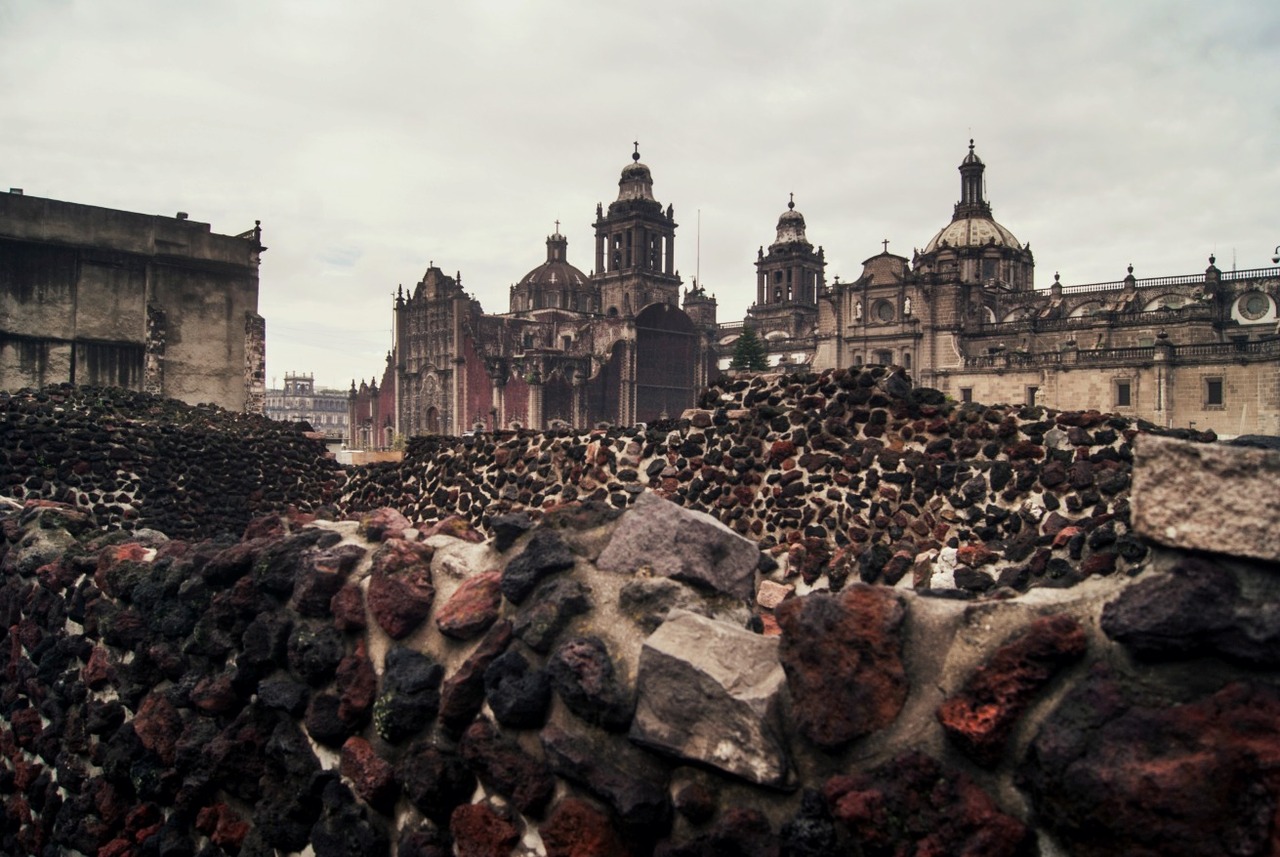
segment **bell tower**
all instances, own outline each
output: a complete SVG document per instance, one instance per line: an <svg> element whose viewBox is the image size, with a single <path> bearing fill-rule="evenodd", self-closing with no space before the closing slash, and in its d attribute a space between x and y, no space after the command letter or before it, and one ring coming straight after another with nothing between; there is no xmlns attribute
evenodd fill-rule
<svg viewBox="0 0 1280 857"><path fill-rule="evenodd" d="M596 246L594 279L600 289L600 311L607 316L633 317L649 304L660 303L677 306L681 281L674 268L674 232L677 225L670 204L664 211L653 195L650 169L641 162L637 144L631 163L622 170L617 198L606 210L598 203L595 222Z"/></svg>
<svg viewBox="0 0 1280 857"><path fill-rule="evenodd" d="M755 303L749 308L747 322L764 334L789 340L810 335L817 320L817 300L824 287L825 258L823 248L816 248L807 240L805 218L796 210L793 194L786 209L779 218L776 230L776 239L767 250L760 248L757 259L757 295Z"/></svg>

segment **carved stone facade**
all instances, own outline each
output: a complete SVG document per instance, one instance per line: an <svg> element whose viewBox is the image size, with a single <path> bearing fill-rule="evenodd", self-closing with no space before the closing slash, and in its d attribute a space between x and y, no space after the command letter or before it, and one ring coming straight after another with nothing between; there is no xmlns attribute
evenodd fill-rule
<svg viewBox="0 0 1280 857"><path fill-rule="evenodd" d="M1132 271L1116 282L1064 286L1056 275L1051 288L1035 290L1032 251L994 218L983 189L984 166L971 144L960 166L962 194L949 223L909 260L887 249L863 262L861 275L853 282L823 282L821 249L798 265L778 251L807 246L803 219L791 208L778 223L778 242L757 255L757 300L745 317L769 346L772 362L822 369L877 363L903 366L922 385L937 388L961 401L1034 404L1069 410L1090 408L1146 419L1161 426L1212 429L1222 435L1280 434L1280 268L1221 272L1212 256L1203 274L1138 279ZM818 272L816 302L805 290L786 292L786 275L793 268ZM742 325L724 325L718 338L720 367L726 367Z"/></svg>
<svg viewBox="0 0 1280 857"><path fill-rule="evenodd" d="M89 386L117 386L176 398L191 404L214 403L230 410L262 412L265 357L265 322L258 313L259 259L264 249L259 226L237 236L213 234L208 224L192 221L182 212L176 218L146 215L35 197L14 190L0 196L0 389L12 390L65 382Z"/></svg>
<svg viewBox="0 0 1280 857"><path fill-rule="evenodd" d="M508 313L488 314L463 288L460 274L450 277L432 263L412 291L398 294L394 304L395 342L381 381L353 382L350 394L351 445L358 449L388 449L401 437L424 434L459 434L515 428L591 427L600 424L630 424L677 416L692 404L714 365L715 300L696 287L684 293L685 309L680 309L681 281L674 264L675 223L673 206L662 207L653 196L651 172L636 153L622 172L616 201L595 210L595 270L586 274L568 262L568 240L557 230L546 239L547 259L510 288Z"/></svg>
<svg viewBox="0 0 1280 857"><path fill-rule="evenodd" d="M349 413L347 391L316 388L313 374L286 373L282 387L265 390L265 415L271 419L288 422L304 421L310 424L316 433L323 433L327 442L346 442Z"/></svg>

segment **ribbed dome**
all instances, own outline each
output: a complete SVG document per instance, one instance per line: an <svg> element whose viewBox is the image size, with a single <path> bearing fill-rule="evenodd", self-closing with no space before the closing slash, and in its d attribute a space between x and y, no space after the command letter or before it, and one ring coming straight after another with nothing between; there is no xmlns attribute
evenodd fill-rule
<svg viewBox="0 0 1280 857"><path fill-rule="evenodd" d="M589 286L589 279L587 275L566 261L567 238L557 233L547 238L548 257L545 262L527 273L519 282L518 287L533 285L557 287L583 288Z"/></svg>
<svg viewBox="0 0 1280 857"><path fill-rule="evenodd" d="M944 242L948 247L959 248L970 248L993 245L1019 249L1023 246L1014 235L1006 228L992 219L985 217L966 217L954 220L937 233L926 245L924 252L931 253L941 248Z"/></svg>

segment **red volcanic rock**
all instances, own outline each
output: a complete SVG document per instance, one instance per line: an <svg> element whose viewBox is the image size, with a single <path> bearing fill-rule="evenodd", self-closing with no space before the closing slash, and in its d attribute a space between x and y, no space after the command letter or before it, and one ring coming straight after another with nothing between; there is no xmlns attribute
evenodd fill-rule
<svg viewBox="0 0 1280 857"><path fill-rule="evenodd" d="M569 797L562 801L540 827L541 836L548 857L624 857L630 853L611 823L608 815L586 802L577 798Z"/></svg>
<svg viewBox="0 0 1280 857"><path fill-rule="evenodd" d="M176 742L182 731L183 725L178 711L161 692L153 692L144 699L136 714L133 723L134 731L144 747L157 755L165 765L174 765Z"/></svg>
<svg viewBox="0 0 1280 857"><path fill-rule="evenodd" d="M1069 615L1053 615L1039 618L1001 648L970 677L961 691L944 702L937 711L937 717L949 737L984 767L996 764L1006 741L1019 719L1042 689L1061 668L1080 659L1086 652L1086 637L1080 623Z"/></svg>
<svg viewBox="0 0 1280 857"><path fill-rule="evenodd" d="M493 625L471 654L456 671L442 683L439 711L440 722L448 729L456 733L465 728L479 711L485 700L484 674L489 666L510 644L513 635L511 621L505 620Z"/></svg>
<svg viewBox="0 0 1280 857"><path fill-rule="evenodd" d="M1081 565L1081 573L1086 576L1093 575L1107 575L1114 571L1117 559L1117 554L1110 551L1102 551L1093 554L1086 558Z"/></svg>
<svg viewBox="0 0 1280 857"><path fill-rule="evenodd" d="M364 598L360 586L353 582L348 582L331 598L330 607L334 621L334 625L341 631L357 631L365 629L367 625Z"/></svg>
<svg viewBox="0 0 1280 857"><path fill-rule="evenodd" d="M441 632L447 636L462 640L471 639L486 630L498 617L502 599L501 587L501 572L495 570L473 575L463 582L437 613L435 621Z"/></svg>
<svg viewBox="0 0 1280 857"><path fill-rule="evenodd" d="M1071 525L1062 528L1056 532L1052 545L1055 548L1066 546L1070 540L1084 531L1082 527Z"/></svg>
<svg viewBox="0 0 1280 857"><path fill-rule="evenodd" d="M488 720L480 717L467 729L460 742L460 749L463 759L484 785L510 799L513 805L526 815L540 817L553 795L555 788L555 779L546 761L529 754L513 741L502 736Z"/></svg>
<svg viewBox="0 0 1280 857"><path fill-rule="evenodd" d="M33 708L25 708L15 711L10 718L10 723L15 741L21 747L30 747L40 735L43 728L39 711Z"/></svg>
<svg viewBox="0 0 1280 857"><path fill-rule="evenodd" d="M518 829L486 804L463 804L455 809L450 818L449 827L455 841L456 854L460 857L508 857L520 836Z"/></svg>
<svg viewBox="0 0 1280 857"><path fill-rule="evenodd" d="M999 560L999 555L982 544L968 544L960 547L957 552L957 560L961 563L976 568Z"/></svg>
<svg viewBox="0 0 1280 857"><path fill-rule="evenodd" d="M218 675L201 678L192 690L190 696L191 704L200 711L219 714L230 712L238 706L239 699L233 688L231 674L223 673Z"/></svg>
<svg viewBox="0 0 1280 857"><path fill-rule="evenodd" d="M372 663L367 654L364 639L360 638L357 643L355 651L342 659L337 668L336 675L336 687L340 700L338 715L343 722L349 724L362 723L372 707L377 691L377 676Z"/></svg>
<svg viewBox="0 0 1280 857"><path fill-rule="evenodd" d="M485 536L474 528L466 519L457 515L450 515L421 532L424 539L436 535L445 535L472 543L481 543L485 540Z"/></svg>
<svg viewBox="0 0 1280 857"><path fill-rule="evenodd" d="M902 640L899 632L906 612L901 600L890 590L858 583L836 595L816 593L782 602L774 611L783 633L779 654L793 699L796 725L800 732L820 747L831 749L889 725L898 716L908 692L908 682L901 656Z"/></svg>
<svg viewBox="0 0 1280 857"><path fill-rule="evenodd" d="M82 679L87 687L94 690L100 690L115 680L116 671L109 654L105 648L96 645L81 672Z"/></svg>
<svg viewBox="0 0 1280 857"><path fill-rule="evenodd" d="M1275 688L1237 682L1184 704L1129 692L1104 668L1097 669L1067 696L1042 726L1031 746L1015 781L1030 798L1037 820L1055 835L1064 853L1086 857L1120 854L1189 855L1233 853L1256 855L1276 853L1275 795L1280 794L1280 695Z"/></svg>
<svg viewBox="0 0 1280 857"><path fill-rule="evenodd" d="M328 617L331 599L343 586L359 561L363 558L366 552L364 548L357 545L347 544L323 550L307 550L302 556L293 591L294 606L301 615L320 618Z"/></svg>
<svg viewBox="0 0 1280 857"><path fill-rule="evenodd" d="M775 464L793 456L796 451L796 445L790 440L781 439L774 442L771 446L769 456L770 462Z"/></svg>
<svg viewBox="0 0 1280 857"><path fill-rule="evenodd" d="M340 769L343 776L351 782L357 795L368 804L384 812L392 809L399 794L392 765L378 756L369 742L357 735L347 739L341 749Z"/></svg>
<svg viewBox="0 0 1280 857"><path fill-rule="evenodd" d="M1016 819L1002 812L986 793L961 772L944 768L938 761L919 753L910 751L869 772L831 777L822 789L833 817L868 854L935 855L967 855L971 857L1029 857L1036 852L1034 834Z"/></svg>
<svg viewBox="0 0 1280 857"><path fill-rule="evenodd" d="M197 815L195 828L205 835L216 845L223 849L234 853L239 850L249 830L249 824L232 809L223 802L202 808Z"/></svg>
<svg viewBox="0 0 1280 857"><path fill-rule="evenodd" d="M392 639L401 639L412 633L430 613L435 594L430 565L435 550L428 546L417 542L394 540L383 544L374 557L367 596L367 603L376 622Z"/></svg>
<svg viewBox="0 0 1280 857"><path fill-rule="evenodd" d="M410 527L410 521L398 510L387 507L383 507L361 515L357 529L357 532L371 542L381 542L387 540L403 538L405 530Z"/></svg>

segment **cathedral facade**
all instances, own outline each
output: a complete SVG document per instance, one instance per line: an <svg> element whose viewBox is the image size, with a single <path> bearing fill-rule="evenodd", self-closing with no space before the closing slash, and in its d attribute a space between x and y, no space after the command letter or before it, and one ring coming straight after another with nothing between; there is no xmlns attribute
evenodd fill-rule
<svg viewBox="0 0 1280 857"><path fill-rule="evenodd" d="M715 301L696 288L684 291L674 263L676 223L672 206L663 207L654 197L652 175L637 153L621 173L617 198L606 207L596 206L594 268L587 274L568 262L568 241L558 230L546 239L547 259L510 288L508 312L490 315L462 288L461 275L449 276L432 264L414 290L397 295L394 306L395 341L381 379L352 385L349 395L353 448L388 449L400 437L422 434L461 434L519 428L587 427L602 424L631 424L675 417L692 405L714 367Z"/></svg>
<svg viewBox="0 0 1280 857"><path fill-rule="evenodd" d="M743 323L751 325L767 344L774 364L823 370L874 363L904 366L919 385L937 388L961 402L1018 403L1068 410L1094 409L1144 419L1161 426L1212 429L1221 435L1280 434L1280 268L1220 271L1211 255L1204 273L1139 279L1132 270L1114 282L1064 285L1056 275L1049 289L1035 289L1032 250L995 219L984 192L984 165L971 143L960 166L961 192L951 218L911 259L884 251L865 260L856 280L826 282L823 249L814 251L805 234L805 220L791 205L778 221L776 242L758 252L756 300L742 324L724 325L719 331L720 368L726 368Z"/></svg>
<svg viewBox="0 0 1280 857"><path fill-rule="evenodd" d="M827 278L825 251L809 242L806 220L791 201L777 221L774 242L757 250L754 301L741 321L718 323L716 300L698 285L684 290L674 264L676 227L673 208L654 199L652 175L636 153L622 172L616 200L596 207L594 266L589 274L569 263L567 240L557 231L547 238L547 260L511 287L508 312L488 315L462 288L461 275L449 276L432 264L414 289L394 299L395 341L381 378L352 385L349 396L352 446L380 450L409 435L646 422L680 415L712 377L727 369L744 328L750 326L765 343L773 365L786 370L819 370L877 364L902 366L921 385L939 389L959 402L1011 403L1119 413L1169 427L1189 427L1228 435L1280 433L1280 269L1223 272L1211 257L1204 273L1142 279L1129 272L1115 282L1036 287L1032 250L996 219L985 193L985 165L971 145L959 166L961 192L950 219L910 258L884 250L865 260L856 279Z"/></svg>

